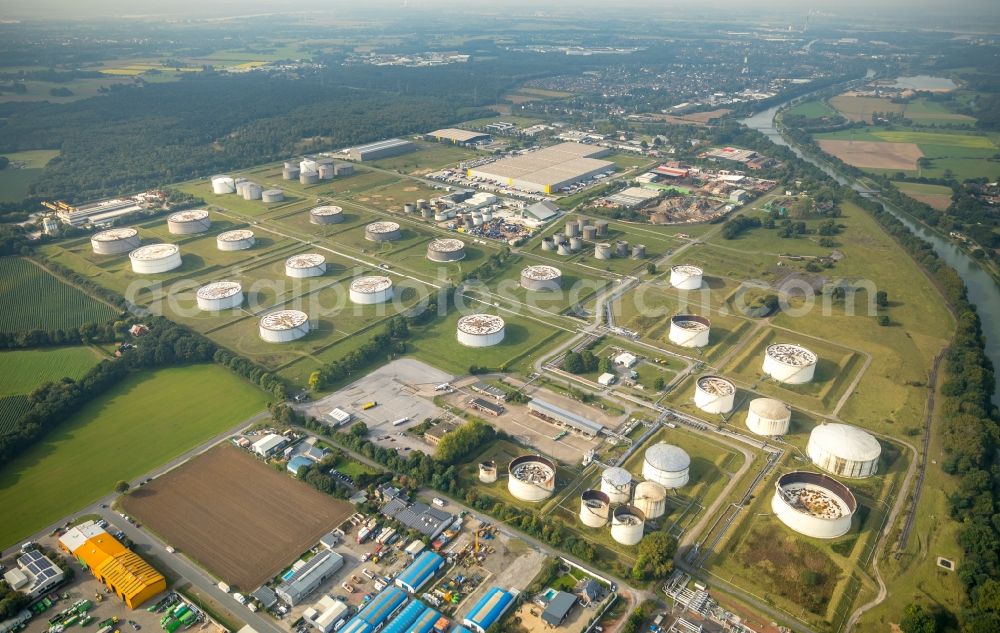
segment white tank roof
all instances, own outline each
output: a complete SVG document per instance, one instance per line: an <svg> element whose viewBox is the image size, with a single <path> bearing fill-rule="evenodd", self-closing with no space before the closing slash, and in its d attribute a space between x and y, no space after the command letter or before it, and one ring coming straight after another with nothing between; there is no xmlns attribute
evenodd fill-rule
<svg viewBox="0 0 1000 633"><path fill-rule="evenodd" d="M676 265L671 267L671 271L681 274L694 275L702 275L704 271L700 268L692 265Z"/></svg>
<svg viewBox="0 0 1000 633"><path fill-rule="evenodd" d="M503 329L505 324L503 319L497 315L479 314L472 314L460 318L457 324L459 330L468 334L481 335L486 335L495 333Z"/></svg>
<svg viewBox="0 0 1000 633"><path fill-rule="evenodd" d="M128 227L126 228L117 228L99 232L93 235L91 239L98 242L113 241L127 239L134 237L138 234L137 230L133 228Z"/></svg>
<svg viewBox="0 0 1000 633"><path fill-rule="evenodd" d="M626 469L619 467L610 467L605 469L602 475L602 479L612 485L618 487L623 487L629 484L632 479L631 473Z"/></svg>
<svg viewBox="0 0 1000 633"><path fill-rule="evenodd" d="M542 281L555 279L561 277L562 273L558 268L546 265L534 265L526 267L522 270L521 275L526 278L534 280Z"/></svg>
<svg viewBox="0 0 1000 633"><path fill-rule="evenodd" d="M708 320L700 316L684 314L671 317L671 323L683 329L693 331L702 331L709 330L710 326L707 322Z"/></svg>
<svg viewBox="0 0 1000 633"><path fill-rule="evenodd" d="M244 229L238 229L236 230L227 231L217 235L217 240L225 242L234 242L249 239L254 237L254 233L250 230Z"/></svg>
<svg viewBox="0 0 1000 633"><path fill-rule="evenodd" d="M677 472L689 468L691 462L690 457L684 450L677 446L665 443L659 443L646 450L644 457L646 462L656 469L667 472Z"/></svg>
<svg viewBox="0 0 1000 633"><path fill-rule="evenodd" d="M430 250L438 252L453 252L461 250L465 247L465 243L459 239L449 238L439 238L432 241L428 246Z"/></svg>
<svg viewBox="0 0 1000 633"><path fill-rule="evenodd" d="M350 285L350 290L356 292L368 294L372 294L386 290L392 286L392 281L388 277L382 276L367 276L354 279Z"/></svg>
<svg viewBox="0 0 1000 633"><path fill-rule="evenodd" d="M770 420L776 420L788 418L790 415L790 411L787 405L783 402L779 400L771 398L756 398L749 403L749 410L753 413L762 418Z"/></svg>
<svg viewBox="0 0 1000 633"><path fill-rule="evenodd" d="M398 223L389 221L381 221L377 222L371 223L366 226L366 230L372 233L388 233L399 230L400 226Z"/></svg>
<svg viewBox="0 0 1000 633"><path fill-rule="evenodd" d="M130 252L129 257L134 260L144 261L155 260L166 258L178 253L179 249L175 244L159 243L142 246Z"/></svg>
<svg viewBox="0 0 1000 633"><path fill-rule="evenodd" d="M295 269L301 269L314 267L325 263L325 258L323 255L314 253L307 253L292 256L287 259L285 263L287 267Z"/></svg>
<svg viewBox="0 0 1000 633"><path fill-rule="evenodd" d="M850 425L834 423L824 423L814 428L810 437L810 441L827 448L829 452L842 458L857 461L869 461L877 459L881 452L881 446L876 438L862 429Z"/></svg>
<svg viewBox="0 0 1000 633"><path fill-rule="evenodd" d="M636 500L644 499L656 501L666 499L666 490L661 484L650 481L642 481L635 487L634 496Z"/></svg>
<svg viewBox="0 0 1000 633"><path fill-rule="evenodd" d="M198 289L197 294L197 298L208 299L221 299L233 296L240 292L242 288L238 282L228 281L219 281L210 283Z"/></svg>
<svg viewBox="0 0 1000 633"><path fill-rule="evenodd" d="M731 395L735 393L735 385L731 382L719 376L703 376L697 380L697 386L704 391L713 395L726 396Z"/></svg>
<svg viewBox="0 0 1000 633"><path fill-rule="evenodd" d="M293 329L302 325L308 320L307 314L303 312L295 310L283 310L270 313L261 318L260 322L260 326L266 329L280 331Z"/></svg>
<svg viewBox="0 0 1000 633"><path fill-rule="evenodd" d="M799 367L815 364L817 361L817 357L814 353L807 349L798 345L782 343L769 345L766 349L766 355L778 362L788 366Z"/></svg>
<svg viewBox="0 0 1000 633"><path fill-rule="evenodd" d="M343 210L342 207L333 205L325 205L313 208L310 212L312 215L321 216L329 216L342 214Z"/></svg>
<svg viewBox="0 0 1000 633"><path fill-rule="evenodd" d="M200 209L193 210L190 210L178 212L173 214L168 217L168 222L183 222L200 221L205 219L209 216L208 211Z"/></svg>

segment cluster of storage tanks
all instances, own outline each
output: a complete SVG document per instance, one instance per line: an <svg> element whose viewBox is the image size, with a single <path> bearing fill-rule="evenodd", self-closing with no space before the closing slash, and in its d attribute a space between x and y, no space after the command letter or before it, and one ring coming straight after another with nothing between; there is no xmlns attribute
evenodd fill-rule
<svg viewBox="0 0 1000 633"><path fill-rule="evenodd" d="M330 158L305 158L298 162L290 161L284 162L282 170L282 179L292 181L297 180L304 185L316 184L321 180L330 180L337 176L345 176L353 173L353 164L345 162L336 162Z"/></svg>
<svg viewBox="0 0 1000 633"><path fill-rule="evenodd" d="M242 178L237 178L227 175L216 175L210 179L212 191L217 195L236 194L246 200L261 200L266 203L280 202L284 200L284 192L280 189L273 189L265 190L258 184Z"/></svg>
<svg viewBox="0 0 1000 633"><path fill-rule="evenodd" d="M457 339L459 343L469 347L487 347L499 344L503 340L505 333L505 322L500 316L487 314L472 314L461 317L457 324Z"/></svg>

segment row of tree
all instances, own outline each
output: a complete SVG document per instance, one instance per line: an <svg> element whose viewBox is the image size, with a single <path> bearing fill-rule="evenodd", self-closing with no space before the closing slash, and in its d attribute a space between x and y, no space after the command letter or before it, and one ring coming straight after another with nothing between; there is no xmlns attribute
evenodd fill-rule
<svg viewBox="0 0 1000 633"><path fill-rule="evenodd" d="M374 336L370 340L348 353L343 358L334 361L311 373L308 386L313 390L321 390L332 384L338 383L379 360L392 359L406 352L406 340L410 335L407 317L395 316L388 320L382 331Z"/></svg>

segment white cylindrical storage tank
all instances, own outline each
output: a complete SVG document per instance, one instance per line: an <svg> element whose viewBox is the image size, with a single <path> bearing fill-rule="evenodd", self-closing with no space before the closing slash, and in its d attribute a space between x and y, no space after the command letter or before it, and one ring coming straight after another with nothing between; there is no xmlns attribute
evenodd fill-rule
<svg viewBox="0 0 1000 633"><path fill-rule="evenodd" d="M280 202L284 200L284 192L280 189L271 189L262 192L261 200L265 203L275 203Z"/></svg>
<svg viewBox="0 0 1000 633"><path fill-rule="evenodd" d="M564 233L566 237L574 237L579 235L579 223L571 221L565 225L565 229Z"/></svg>
<svg viewBox="0 0 1000 633"><path fill-rule="evenodd" d="M807 454L816 466L834 475L850 478L864 478L876 474L882 447L875 437L860 428L844 424L834 423L823 423L812 430L807 445Z"/></svg>
<svg viewBox="0 0 1000 633"><path fill-rule="evenodd" d="M319 165L318 174L319 178L323 180L328 180L334 178L335 172L334 167L332 163L325 163Z"/></svg>
<svg viewBox="0 0 1000 633"><path fill-rule="evenodd" d="M482 215L484 222L489 222L493 220L493 213L491 209L485 209L482 211Z"/></svg>
<svg viewBox="0 0 1000 633"><path fill-rule="evenodd" d="M338 224L344 221L343 211L342 207L333 205L322 205L314 208L310 210L310 223L318 225Z"/></svg>
<svg viewBox="0 0 1000 633"><path fill-rule="evenodd" d="M782 401L771 398L756 398L750 402L746 423L749 430L757 435L770 436L778 436L787 434L790 426L791 409Z"/></svg>
<svg viewBox="0 0 1000 633"><path fill-rule="evenodd" d="M439 262L452 262L464 259L466 255L465 250L465 243L459 239L449 238L436 238L429 243L427 247L426 256L429 260Z"/></svg>
<svg viewBox="0 0 1000 633"><path fill-rule="evenodd" d="M472 227L479 227L483 225L484 221L481 213L477 212L472 214Z"/></svg>
<svg viewBox="0 0 1000 633"><path fill-rule="evenodd" d="M608 227L609 223L605 220L598 220L595 222L596 234L597 237L603 237L607 236L608 232Z"/></svg>
<svg viewBox="0 0 1000 633"><path fill-rule="evenodd" d="M238 307L243 303L244 297L241 284L233 281L218 281L206 285L199 288L196 294L197 304L200 310L215 312Z"/></svg>
<svg viewBox="0 0 1000 633"><path fill-rule="evenodd" d="M619 467L609 467L603 471L599 490L607 495L611 504L622 504L627 503L631 500L632 482L632 476L626 469Z"/></svg>
<svg viewBox="0 0 1000 633"><path fill-rule="evenodd" d="M245 200L261 200L262 198L263 191L261 186L255 183L248 183L244 188L242 196Z"/></svg>
<svg viewBox="0 0 1000 633"><path fill-rule="evenodd" d="M612 513L611 536L616 542L626 545L635 545L639 543L643 536L645 516L640 509L627 505L620 505Z"/></svg>
<svg viewBox="0 0 1000 633"><path fill-rule="evenodd" d="M572 250L567 242L563 242L558 245L557 250L557 254L561 255L568 256L572 254Z"/></svg>
<svg viewBox="0 0 1000 633"><path fill-rule="evenodd" d="M486 347L498 344L503 340L505 332L505 322L500 316L485 314L473 314L461 317L457 324L457 339L461 344L471 347Z"/></svg>
<svg viewBox="0 0 1000 633"><path fill-rule="evenodd" d="M729 412L734 408L736 390L735 385L728 380L719 376L710 375L701 377L696 381L695 402L696 406L707 413L718 414L724 414Z"/></svg>
<svg viewBox="0 0 1000 633"><path fill-rule="evenodd" d="M571 251L577 251L582 249L583 245L583 241L580 237L574 236L569 239L569 246Z"/></svg>
<svg viewBox="0 0 1000 633"><path fill-rule="evenodd" d="M581 507L579 513L580 520L585 526L593 528L600 528L607 524L610 513L610 500L608 495L598 490L585 490L581 496Z"/></svg>
<svg viewBox="0 0 1000 633"><path fill-rule="evenodd" d="M416 204L407 202L409 203L404 203L403 208L404 213L411 214L416 212Z"/></svg>
<svg viewBox="0 0 1000 633"><path fill-rule="evenodd" d="M765 349L765 357L762 368L764 373L770 376L777 381L787 384L802 384L810 382L813 378L818 360L817 356L809 350L801 346L792 344L779 343L770 345Z"/></svg>
<svg viewBox="0 0 1000 633"><path fill-rule="evenodd" d="M509 492L517 499L530 502L538 502L549 498L555 490L556 476L556 469L554 463L545 457L534 455L525 455L516 458L510 462L509 468L508 487Z"/></svg>
<svg viewBox="0 0 1000 633"><path fill-rule="evenodd" d="M349 286L349 297L352 303L366 305L384 303L392 299L393 293L393 284L391 278L384 276L365 276L354 279Z"/></svg>
<svg viewBox="0 0 1000 633"><path fill-rule="evenodd" d="M304 159L299 162L298 168L299 166L300 173L318 174L319 164L316 160L310 159Z"/></svg>
<svg viewBox="0 0 1000 633"><path fill-rule="evenodd" d="M301 185L313 185L319 183L319 177L318 173L314 172L300 172L298 177Z"/></svg>
<svg viewBox="0 0 1000 633"><path fill-rule="evenodd" d="M297 166L290 168L286 166L282 171L282 178L285 180L292 181L300 179L301 172Z"/></svg>
<svg viewBox="0 0 1000 633"><path fill-rule="evenodd" d="M541 246L543 251L556 251L556 246L555 241L548 237L542 238Z"/></svg>
<svg viewBox="0 0 1000 633"><path fill-rule="evenodd" d="M582 236L584 240L590 241L594 241L597 236L597 230L596 226L591 226L589 225L582 228Z"/></svg>
<svg viewBox="0 0 1000 633"><path fill-rule="evenodd" d="M646 249L645 245L641 244L637 244L632 247L631 256L635 259L641 259L645 258L646 253Z"/></svg>
<svg viewBox="0 0 1000 633"><path fill-rule="evenodd" d="M497 467L495 461L486 461L479 464L479 480L484 483L493 483L497 481Z"/></svg>
<svg viewBox="0 0 1000 633"><path fill-rule="evenodd" d="M310 332L310 323L306 313L296 310L280 310L264 315L259 322L259 334L261 339L268 342L277 343L289 342L303 337Z"/></svg>
<svg viewBox="0 0 1000 633"><path fill-rule="evenodd" d="M858 507L853 493L844 485L832 478L822 474L800 471L788 473L780 477L776 483L771 506L775 516L787 526L797 532L811 537L828 539L838 537L850 531L853 515Z"/></svg>
<svg viewBox="0 0 1000 633"><path fill-rule="evenodd" d="M173 244L161 243L142 246L130 252L129 256L133 272L140 274L154 274L169 271L180 267L182 263L181 255L177 246Z"/></svg>
<svg viewBox="0 0 1000 633"><path fill-rule="evenodd" d="M326 264L324 255L313 253L307 253L289 257L285 263L285 272L286 276L296 278L303 278L320 276L326 273Z"/></svg>
<svg viewBox="0 0 1000 633"><path fill-rule="evenodd" d="M220 233L217 237L217 248L221 251L235 251L249 249L255 244L255 239L254 234L251 230L243 229L238 229Z"/></svg>
<svg viewBox="0 0 1000 633"><path fill-rule="evenodd" d="M667 492L665 487L658 483L651 481L643 481L636 485L634 492L634 501L633 505L641 511L647 519L653 519L658 518L664 515L666 511L666 500Z"/></svg>
<svg viewBox="0 0 1000 633"><path fill-rule="evenodd" d="M621 257L627 257L629 253L629 245L627 241L617 241L615 244L615 252L616 256Z"/></svg>
<svg viewBox="0 0 1000 633"><path fill-rule="evenodd" d="M211 185L214 194L230 194L235 193L236 189L235 179L230 176L224 175L219 175L211 178Z"/></svg>
<svg viewBox="0 0 1000 633"><path fill-rule="evenodd" d="M201 233L208 230L211 226L211 221L207 210L199 209L194 209L175 213L169 216L167 222L168 229L171 234L185 235Z"/></svg>
<svg viewBox="0 0 1000 633"><path fill-rule="evenodd" d="M611 245L608 243L599 243L595 245L595 253L594 255L596 259L606 260L611 259Z"/></svg>
<svg viewBox="0 0 1000 633"><path fill-rule="evenodd" d="M642 475L645 480L654 482L668 489L673 489L682 487L688 483L690 466L691 461L689 455L680 447L661 442L652 446L645 451L642 471Z"/></svg>
<svg viewBox="0 0 1000 633"><path fill-rule="evenodd" d="M433 214L433 219L438 222L445 221L449 219L447 214L443 211L438 211Z"/></svg>
<svg viewBox="0 0 1000 633"><path fill-rule="evenodd" d="M437 213L429 207L425 207L420 209L420 213L422 218L427 220L432 219L437 221L441 221L449 219L447 215L439 212ZM438 220L438 216L442 216L442 220Z"/></svg>
<svg viewBox="0 0 1000 633"><path fill-rule="evenodd" d="M677 265L672 267L671 266L670 283L674 288L685 290L696 290L701 288L703 280L703 270L698 267L690 265Z"/></svg>
<svg viewBox="0 0 1000 633"><path fill-rule="evenodd" d="M107 255L120 255L131 251L139 247L141 242L136 229L129 227L124 227L98 232L91 237L91 243L93 252L98 254Z"/></svg>
<svg viewBox="0 0 1000 633"><path fill-rule="evenodd" d="M668 338L670 342L681 347L692 348L703 347L709 345L711 321L707 318L696 315L683 314L671 317Z"/></svg>
<svg viewBox="0 0 1000 633"><path fill-rule="evenodd" d="M546 265L533 265L525 268L521 271L520 284L523 288L533 291L556 291L560 289L562 273L558 268Z"/></svg>
<svg viewBox="0 0 1000 633"><path fill-rule="evenodd" d="M382 242L398 240L401 236L399 223L390 221L381 221L368 224L365 228L365 238L370 241L377 242Z"/></svg>

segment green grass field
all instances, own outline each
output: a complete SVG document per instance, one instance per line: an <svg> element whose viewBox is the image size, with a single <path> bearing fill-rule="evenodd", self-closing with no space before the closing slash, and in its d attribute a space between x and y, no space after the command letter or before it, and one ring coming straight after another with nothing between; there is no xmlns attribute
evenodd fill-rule
<svg viewBox="0 0 1000 633"><path fill-rule="evenodd" d="M952 192L951 188L945 186L901 181L894 181L893 185L903 193L919 201L924 202L934 208L941 211L945 210L950 206L951 202Z"/></svg>
<svg viewBox="0 0 1000 633"><path fill-rule="evenodd" d="M29 403L28 396L23 394L16 395L0 396L0 436L9 432L14 428L14 424L27 410Z"/></svg>
<svg viewBox="0 0 1000 633"><path fill-rule="evenodd" d="M806 116L808 118L817 118L833 116L838 112L822 101L816 100L812 100L797 104L788 110L785 114Z"/></svg>
<svg viewBox="0 0 1000 633"><path fill-rule="evenodd" d="M66 284L26 259L18 257L2 257L0 261L0 301L4 306L0 319L0 330L12 332L36 329L50 330L75 327L90 322L104 322L115 317L116 312L113 308Z"/></svg>
<svg viewBox="0 0 1000 633"><path fill-rule="evenodd" d="M975 118L967 115L955 113L949 110L943 104L928 100L924 98L918 98L905 105L904 116L919 125L952 125L959 124L972 125L976 122Z"/></svg>
<svg viewBox="0 0 1000 633"><path fill-rule="evenodd" d="M118 479L130 480L162 464L263 410L266 403L266 394L217 365L195 365L138 374L129 377L104 396L90 403L0 470L0 508L18 508L17 512L0 513L0 546L5 547L107 494Z"/></svg>
<svg viewBox="0 0 1000 633"><path fill-rule="evenodd" d="M82 346L6 351L0 352L0 396L28 393L45 382L57 381L64 377L79 379L93 366L98 362L99 358L93 349Z"/></svg>

